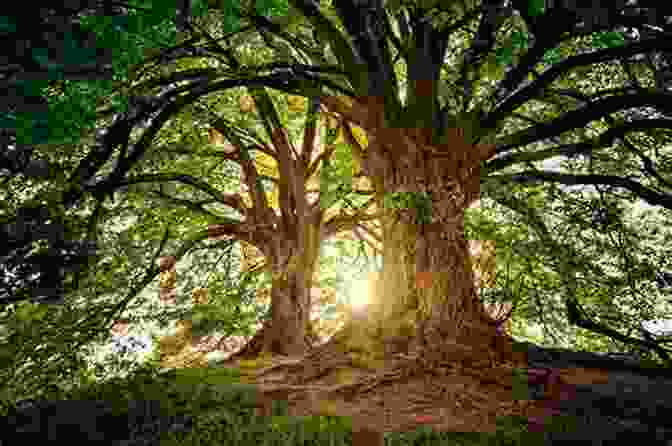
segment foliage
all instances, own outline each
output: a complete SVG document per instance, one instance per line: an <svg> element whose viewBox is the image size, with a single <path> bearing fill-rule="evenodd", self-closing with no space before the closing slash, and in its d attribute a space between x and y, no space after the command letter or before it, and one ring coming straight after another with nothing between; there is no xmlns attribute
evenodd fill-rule
<svg viewBox="0 0 672 446"><path fill-rule="evenodd" d="M48 94L48 108L42 112L34 110L16 113L5 113L3 127L16 129L17 144L62 143L74 143L79 139L82 131L95 125L96 99L115 94L115 84L127 80L129 67L143 59L147 48L165 47L175 43L175 26L169 23L174 19L175 8L171 9L169 0L167 5L152 5L148 0L128 1L131 7L127 14L107 15L97 13L63 17L68 23L62 28L62 60L52 60L45 47L37 46L31 52L32 62L46 72L46 78L30 79L18 78L13 87L17 89L17 94L37 100L50 89L57 85L58 94ZM111 51L112 71L107 78L92 78L88 80L68 80L72 75L68 74L73 67L94 63L99 65L101 49ZM6 17L10 29L17 33L24 32L29 21ZM115 99L116 111L122 111L126 104L122 99ZM95 38L95 47L86 42L84 38L93 34ZM45 23L32 18L32 25L46 27ZM64 12L56 12L57 17Z"/></svg>
<svg viewBox="0 0 672 446"><path fill-rule="evenodd" d="M199 11L199 14L202 14L212 6L215 9L222 12L222 19L221 24L223 32L228 33L235 32L240 29L240 23L242 16L242 5L237 2L229 2L225 1L209 2L212 5L206 5L205 1L199 1L195 9ZM253 0L255 11L261 16L269 17L278 16L286 16L288 13L288 0Z"/></svg>
<svg viewBox="0 0 672 446"><path fill-rule="evenodd" d="M484 208L467 216L467 230L471 238L496 240L498 259L496 289L483 292L501 299L521 302L516 311L521 325L543 324L545 336L536 338L552 345L572 342L575 346L601 350L624 346L586 330L569 327L564 317L563 299L568 295L583 302L597 320L611 321L617 328L631 331L641 319L657 314L652 304L668 291L650 288L656 270L670 264L660 250L671 239L665 230L669 217L622 221L620 208L630 207L623 193L609 190L623 206L614 206L614 202L548 186L498 186L498 192L485 186ZM226 267L217 258L224 250L221 244L200 244L184 258L194 259L180 270L180 298L187 299L190 288L205 281L217 299L211 304L190 308L188 304L169 309L139 309L149 296L139 294L138 288L155 287L155 276L144 282L142 277L157 248L163 252L176 252L179 237L222 216L223 212L208 204L194 207L167 206L166 196L201 203L208 198L187 186L174 184L150 187L136 183L116 192L129 207L104 205L99 221L111 223L100 227L98 238L103 242L92 272L80 277L82 286L69 297L96 299L96 306L71 305L60 311L40 305L19 305L5 307L3 339L12 340L1 344L3 399L11 400L22 396L43 394L49 386L96 381L96 373L87 371L84 346L92 339L105 339L100 333L110 318L120 315L119 309L102 312L130 296L139 298L126 308L139 320L157 319L164 322L188 316L203 333L218 329L250 332L253 321L263 317L264 308L254 306L254 290L264 279L239 289L240 282L227 281L236 273L219 275L214 272ZM171 170L189 173L198 178L212 175L214 185L231 191L238 180L223 166L227 163L206 147L206 136L200 125L207 122L205 113L194 106L165 126L174 130L161 133L136 170L141 173ZM90 100L112 94L111 84L65 80L50 83L49 104L65 121L54 129L56 139L72 142L101 104ZM126 21L91 21L90 28L125 51L119 61L138 61L145 54L139 49L167 45L172 27L152 16L146 21L131 13ZM347 198L353 170L348 146L337 146L333 164L324 166L327 201ZM638 171L640 158L617 144L611 153L602 154L596 149L590 157L601 169L627 176ZM587 82L594 86L626 78L622 72L609 71L606 63L597 69L573 72L558 79L554 87L581 90ZM623 41L608 31L549 49L547 62L556 64L561 56L578 54L578 49L615 47ZM204 107L216 107L252 131L260 128L254 117L241 117L235 109L238 92L204 100ZM570 101L556 106L548 102L545 108L526 104L516 109L516 114L552 121L576 105ZM529 42L522 30L512 30L508 50L494 49L501 64L510 64ZM390 205L417 209L418 223L426 220L425 197L406 194L389 196ZM640 147L662 146L665 139L662 131L655 136L641 134L627 136ZM61 151L61 162L74 166L89 148L84 144ZM565 271L560 268L562 259L572 259L579 278L577 287L570 290ZM127 214L139 218L136 224L123 231L112 230L114 217ZM269 61L272 53L264 47L247 51L260 56L246 62ZM512 133L526 128L512 117L503 128ZM47 84L24 84L19 85L33 95ZM138 31L134 37L113 35L119 27ZM606 209L600 226L591 218L595 210ZM577 172L588 165L577 158L569 167ZM355 255L354 244L343 241L343 253ZM610 126L600 122L589 131L606 131ZM165 246L160 243L163 233L169 230L170 242ZM584 135L578 133L566 139L568 146ZM83 210L91 213L96 204L92 199ZM180 68L203 67L193 60ZM114 371L127 367L122 357L119 365ZM184 135L185 139L176 144L176 135ZM34 114L34 122L47 119ZM665 153L661 155L661 165L665 165ZM125 68L118 62L114 70Z"/></svg>
<svg viewBox="0 0 672 446"><path fill-rule="evenodd" d="M53 209L26 199L17 210L15 220L2 223L3 248L8 251L3 260L4 275L0 287L0 302L9 303L28 299L54 303L62 300L64 284L63 282L65 274L79 271L87 263L88 257L95 254L95 247L91 242L84 240L73 240L72 233L67 233L74 223L72 217L65 215L62 209Z"/></svg>
<svg viewBox="0 0 672 446"><path fill-rule="evenodd" d="M107 341L106 327L111 318L121 314L111 311L128 292L134 297L133 288L138 286L137 278L141 277L151 256L153 248L160 240L150 234L156 229L156 220L138 232L126 224L126 229L119 230L119 223L129 218L139 223L151 214L139 214L139 209L145 209L145 201L137 201L137 207L122 203L118 206L112 206L103 213L104 224L99 227L101 233L99 258L91 261L98 266L80 278L80 287L68 295L64 302L64 307L52 307L23 303L4 308L7 313L1 322L6 336L0 344L5 359L2 368L3 397L11 400L23 397L38 396L48 388L66 388L79 380L104 380L112 376L124 376L138 366L138 359L130 355L113 354L92 365L90 358L97 343ZM253 300L257 285L250 277L239 282L226 267L209 282L213 292L214 304L192 310L188 305L169 309L156 306L146 306L147 294L143 295L125 309L133 323L142 324L156 321L167 324L172 320L193 316L197 321L197 330L222 330L226 333L249 335L253 325L264 312ZM236 256L224 256L224 263L216 261L223 256L198 250L193 259L205 269L210 265L228 265ZM194 285L196 275L188 275L192 280L181 279L178 283ZM132 203L140 195L130 192L128 203Z"/></svg>
<svg viewBox="0 0 672 446"><path fill-rule="evenodd" d="M352 186L353 176L353 162L351 153L347 145L343 144L336 144L333 156L327 161L323 161L323 165L320 173L320 204L322 208L327 209L342 200L349 206L354 206L350 200L353 190Z"/></svg>
<svg viewBox="0 0 672 446"><path fill-rule="evenodd" d="M72 307L52 307L26 302L6 306L0 319L3 334L0 340L0 378L1 386L0 401L4 404L27 398L37 398L58 395L63 389L89 381L92 377L87 371L87 356L90 352L86 345L98 336L90 319L80 323Z"/></svg>
<svg viewBox="0 0 672 446"><path fill-rule="evenodd" d="M425 192L394 192L385 196L384 202L386 206L393 208L402 208L414 209L416 212L415 218L416 224L428 224L431 220L431 210L432 206L431 197Z"/></svg>
<svg viewBox="0 0 672 446"><path fill-rule="evenodd" d="M529 39L528 34L524 31L516 30L511 33L510 37L510 41L496 49L495 56L497 63L504 65L510 65L513 61L514 50L524 50L528 49ZM592 44L594 48L613 48L624 44L623 33L612 31L606 31L604 32L596 32L590 35ZM559 48L551 48L544 54L543 58L546 63L550 65L558 63L562 57Z"/></svg>
<svg viewBox="0 0 672 446"><path fill-rule="evenodd" d="M84 132L91 129L96 122L99 99L112 97L112 112L123 112L126 105L124 99L114 95L116 87L128 80L129 65L143 60L145 49L174 43L174 29L167 23L174 10L162 7L139 11L132 4L130 12L110 16L93 12L75 13L67 7L50 7L47 14L32 17L24 14L4 18L3 37L10 43L15 36L17 45L25 45L26 57L21 56L22 50L15 53L21 73L3 79L3 86L9 94L10 101L3 109L0 120L7 137L3 141L2 166L12 175L22 174L43 179L54 179L62 176L61 165L48 163L43 159L33 159L36 144L70 144L78 142ZM49 199L47 207L42 199L39 203L22 202L15 209L19 218L11 225L4 227L3 245L10 255L4 258L4 267L16 274L12 285L7 286L2 299L6 302L25 299L57 301L63 298L64 272L76 273L87 264L86 257L94 255L92 242L77 239L71 218L64 219L64 210L54 203L60 191L52 191L54 195L42 196ZM45 49L55 43L47 38L55 30L61 33L61 46L55 56ZM113 54L112 73L105 72L108 68L98 50L107 46L106 56ZM37 243L42 245L46 238L47 245L37 250L30 248ZM35 279L36 269L43 272ZM49 219L59 221L54 225ZM27 30L32 24L31 35Z"/></svg>

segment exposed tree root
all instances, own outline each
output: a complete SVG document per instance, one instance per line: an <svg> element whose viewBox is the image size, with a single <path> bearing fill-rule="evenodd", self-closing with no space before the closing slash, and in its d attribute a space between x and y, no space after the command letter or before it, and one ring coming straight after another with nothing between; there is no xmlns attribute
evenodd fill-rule
<svg viewBox="0 0 672 446"><path fill-rule="evenodd" d="M323 415L329 414L351 417L355 426L385 432L410 430L424 424L440 431L494 432L497 418L511 415L540 417L547 413L540 401L518 400L512 393L514 367L524 367L524 357L508 355L509 361L497 359L506 355L487 354L483 348L453 344L447 341L439 349L435 348L393 353L383 347L378 353L351 350L345 343L346 336L338 336L301 358L278 357L274 365L259 370L251 380L258 385L262 395L260 410L274 398L288 401L289 413L296 416Z"/></svg>

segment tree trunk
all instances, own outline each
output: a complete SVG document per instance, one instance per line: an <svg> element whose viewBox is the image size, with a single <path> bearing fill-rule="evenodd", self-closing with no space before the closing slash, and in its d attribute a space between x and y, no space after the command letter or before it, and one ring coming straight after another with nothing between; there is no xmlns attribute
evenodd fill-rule
<svg viewBox="0 0 672 446"><path fill-rule="evenodd" d="M302 355L310 345L307 335L309 328L309 314L311 302L310 295L313 270L305 271L298 268L291 271L283 272L277 272L277 277L274 276L271 293L271 316L269 330L265 336L263 350L273 354L288 355Z"/></svg>
<svg viewBox="0 0 672 446"><path fill-rule="evenodd" d="M373 288L374 292L368 310L368 322L374 336L383 339L409 338L409 344L416 347L438 345L444 346L448 342L467 347L477 344L490 347L496 336L496 325L486 312L477 295L468 246L463 230L463 211L437 222L423 225L413 222L401 215L409 211L390 210L383 228L383 270Z"/></svg>
<svg viewBox="0 0 672 446"><path fill-rule="evenodd" d="M269 353L275 355L303 355L316 341L310 322L311 297L310 293L313 283L313 277L319 253L319 229L311 225L306 225L301 237L301 243L279 238L273 241L271 248L266 254L272 276L271 289L271 315L264 325L242 349L234 354L232 358L246 358L255 357L263 353Z"/></svg>
<svg viewBox="0 0 672 446"><path fill-rule="evenodd" d="M431 132L424 129L383 128L364 120L363 124L369 134L369 145L363 161L366 173L373 179L380 208L384 208L383 229L383 269L374 291L364 324L367 328L349 332L364 334L365 338L381 340L383 344L406 338L408 348L421 348L447 352L454 358L458 351L467 356L481 356L508 349L510 338L497 332L497 324L487 313L478 296L467 242L464 233L464 214L466 209L480 197L480 161L492 156L494 148L490 146L472 146L465 137L463 129L455 128L447 130L447 142L437 145L430 144ZM394 192L411 193L418 197L424 197L427 213L423 214L417 204L391 206L383 201L384 196L392 197ZM375 110L369 108L368 117Z"/></svg>

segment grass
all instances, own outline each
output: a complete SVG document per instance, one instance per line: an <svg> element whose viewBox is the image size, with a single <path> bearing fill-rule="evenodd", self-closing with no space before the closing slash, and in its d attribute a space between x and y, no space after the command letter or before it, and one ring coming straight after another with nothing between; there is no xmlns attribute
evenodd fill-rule
<svg viewBox="0 0 672 446"><path fill-rule="evenodd" d="M336 446L352 444L352 428L349 418L334 416L295 417L287 415L286 402L275 401L271 416L256 415L257 392L254 385L240 383L240 370L217 367L170 370L161 374L140 372L123 379L115 379L70 392L68 399L83 399L106 400L123 412L129 400L159 400L167 415L191 415L194 421L192 429L186 432L167 433L162 436L161 445L170 446L269 445L325 445ZM540 433L527 433L526 420L506 418L496 434L472 433L437 433L426 427L411 432L389 433L384 436L385 446L402 445L448 445L465 446L490 445L494 446L535 445L545 444ZM555 426L560 420L554 417Z"/></svg>
<svg viewBox="0 0 672 446"><path fill-rule="evenodd" d="M238 374L234 371L222 369L183 369L172 373L171 379L182 388L192 388L185 393L193 392L193 386L206 384L213 387L209 397L213 399L211 409L200 413L192 431L185 433L167 434L162 444L169 446L185 446L246 445L258 444L267 445L312 445L317 444L335 446L352 444L352 426L348 419L336 416L293 417L287 415L286 402L275 401L272 416L256 416L254 412L256 393L254 386L234 382ZM385 434L385 445L462 445L466 446L489 445L495 446L536 445L544 444L542 433L527 432L527 420L511 417L502 420L496 434L490 434L469 432L438 433L428 428L419 427L416 431ZM562 431L573 430L573 420L566 418L554 417L547 430ZM200 408L205 407L203 399Z"/></svg>

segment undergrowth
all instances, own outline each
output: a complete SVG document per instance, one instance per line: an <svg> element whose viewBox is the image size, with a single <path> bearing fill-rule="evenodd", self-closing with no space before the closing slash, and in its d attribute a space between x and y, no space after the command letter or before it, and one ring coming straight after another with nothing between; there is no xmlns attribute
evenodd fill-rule
<svg viewBox="0 0 672 446"><path fill-rule="evenodd" d="M175 369L162 374L150 369L141 370L126 378L115 379L70 392L68 398L104 400L114 404L121 413L131 400L159 400L167 415L189 415L193 417L193 428L186 432L168 433L162 436L161 445L169 446L268 445L315 445L320 444L334 446L352 444L352 427L348 418L333 416L296 417L287 415L286 401L274 401L272 416L260 416L255 413L257 393L254 385L240 383L240 370L213 367L205 368ZM490 445L494 446L535 445L545 444L539 433L527 432L525 419L508 418L503 420L496 434L472 433L438 433L426 427L410 432L385 433L385 445ZM571 423L556 419L554 426L560 421L560 429L571 429Z"/></svg>

